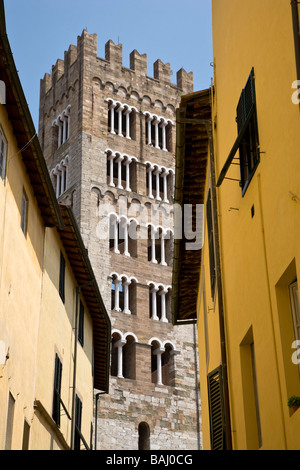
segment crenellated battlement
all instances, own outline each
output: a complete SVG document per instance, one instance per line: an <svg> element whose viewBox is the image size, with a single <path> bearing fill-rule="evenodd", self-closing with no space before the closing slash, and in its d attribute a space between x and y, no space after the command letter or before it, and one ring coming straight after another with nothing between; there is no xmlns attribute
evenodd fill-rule
<svg viewBox="0 0 300 470"><path fill-rule="evenodd" d="M77 46L71 44L68 50L64 52L64 60L58 59L55 65L53 65L51 74L46 73L41 81L41 94L46 94L63 75L68 76L73 65L79 60L90 59L100 60L106 67L110 65L115 72L119 69L120 73L124 69L123 64L123 48L122 44L116 44L110 39L105 45L105 59L97 58L97 34L89 34L87 30L83 30L82 35L77 37ZM129 70L136 73L140 76L151 78L147 74L147 54L140 54L137 50L133 50L130 54L129 59ZM165 85L171 84L171 72L170 63L164 63L158 58L153 65L153 78ZM176 77L177 83L174 85L188 93L193 91L193 72L186 72L183 68L178 71Z"/></svg>

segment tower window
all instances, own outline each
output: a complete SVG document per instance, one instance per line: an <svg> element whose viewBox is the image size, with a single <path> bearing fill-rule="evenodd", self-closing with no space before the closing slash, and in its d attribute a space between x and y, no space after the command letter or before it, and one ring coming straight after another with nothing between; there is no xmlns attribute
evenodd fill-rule
<svg viewBox="0 0 300 470"><path fill-rule="evenodd" d="M145 112L145 126L146 144L161 150L172 152L172 143L171 132L173 123L170 119L166 119L162 117Z"/></svg>
<svg viewBox="0 0 300 470"><path fill-rule="evenodd" d="M56 197L59 198L68 188L68 182L69 176L68 178L69 168L69 156L66 156L50 173L56 193Z"/></svg>
<svg viewBox="0 0 300 470"><path fill-rule="evenodd" d="M70 132L70 105L68 105L68 107L53 121L52 126L54 127L56 139L57 139L57 148L61 147L69 138Z"/></svg>
<svg viewBox="0 0 300 470"><path fill-rule="evenodd" d="M111 134L116 135L130 139L135 139L136 116L137 110L135 107L124 104L121 103L112 99L107 99L108 105L108 130Z"/></svg>

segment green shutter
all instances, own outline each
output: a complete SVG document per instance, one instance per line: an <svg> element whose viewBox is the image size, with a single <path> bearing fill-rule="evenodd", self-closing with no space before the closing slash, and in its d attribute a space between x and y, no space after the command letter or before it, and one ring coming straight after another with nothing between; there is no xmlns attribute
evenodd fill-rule
<svg viewBox="0 0 300 470"><path fill-rule="evenodd" d="M208 398L209 402L210 424L211 446L211 450L225 450L226 445L225 434L224 406L223 404L222 371L221 366L213 371L208 375Z"/></svg>

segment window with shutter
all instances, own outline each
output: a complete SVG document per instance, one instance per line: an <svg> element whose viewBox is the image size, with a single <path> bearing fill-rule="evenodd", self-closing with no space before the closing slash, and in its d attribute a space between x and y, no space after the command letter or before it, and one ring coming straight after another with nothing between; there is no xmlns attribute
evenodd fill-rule
<svg viewBox="0 0 300 470"><path fill-rule="evenodd" d="M209 402L210 424L211 446L211 450L226 450L225 430L224 409L223 402L222 379L222 371L221 366L213 371L208 375L208 396Z"/></svg>
<svg viewBox="0 0 300 470"><path fill-rule="evenodd" d="M295 338L296 340L300 340L300 304L297 279L295 282L294 282L289 286L291 303L293 322Z"/></svg>
<svg viewBox="0 0 300 470"><path fill-rule="evenodd" d="M24 234L26 235L27 229L28 209L28 199L26 194L24 190L22 195L21 214L21 228Z"/></svg>
<svg viewBox="0 0 300 470"><path fill-rule="evenodd" d="M250 181L259 162L259 147L257 123L255 94L254 81L254 72L253 68L244 89L242 92L237 109L237 123L240 142L239 149L240 161L241 181L242 191L244 192Z"/></svg>
<svg viewBox="0 0 300 470"><path fill-rule="evenodd" d="M82 410L82 403L78 396L76 394L75 413L75 433L74 446L74 450L80 450L81 436L81 430Z"/></svg>
<svg viewBox="0 0 300 470"><path fill-rule="evenodd" d="M60 425L60 412L61 392L61 388L62 368L62 364L57 354L56 353L55 360L55 366L54 383L53 400L53 404L52 417L59 428Z"/></svg>
<svg viewBox="0 0 300 470"><path fill-rule="evenodd" d="M254 70L253 67L248 79L245 87L242 91L238 104L236 112L236 119L238 131L238 136L222 169L217 182L217 188L221 185L238 150L239 150L240 174L240 182L242 190L242 194L243 196L251 180L260 161L259 142L257 119L256 98L254 78Z"/></svg>
<svg viewBox="0 0 300 470"><path fill-rule="evenodd" d="M3 180L5 179L6 163L7 146L7 142L1 129L0 127L0 176L2 179Z"/></svg>
<svg viewBox="0 0 300 470"><path fill-rule="evenodd" d="M78 337L78 340L82 347L84 346L84 307L82 303L83 302L80 302L79 317Z"/></svg>
<svg viewBox="0 0 300 470"><path fill-rule="evenodd" d="M59 283L59 294L63 302L65 302L65 260L62 253L60 253L60 264Z"/></svg>

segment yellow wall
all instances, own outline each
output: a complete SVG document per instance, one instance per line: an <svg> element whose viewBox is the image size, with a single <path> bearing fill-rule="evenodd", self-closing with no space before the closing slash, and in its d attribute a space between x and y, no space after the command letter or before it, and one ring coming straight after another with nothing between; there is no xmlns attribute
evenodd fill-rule
<svg viewBox="0 0 300 470"><path fill-rule="evenodd" d="M55 229L46 229L46 235L42 301L39 342L39 352L37 376L36 399L42 401L43 405L51 416L52 411L53 389L49 384L53 384L56 352L62 363L62 380L61 397L70 415L72 414L72 405L73 375L74 365L73 361L74 353L74 334L76 303L76 284L69 265L66 261L65 296L65 303L63 303L59 295L59 283L60 249L68 261ZM88 444L90 443L90 429L93 416L92 347L93 342L92 335L92 321L85 306L84 333L84 348L78 341L77 352L77 367L76 392L82 402L82 432ZM32 448L48 448L50 436L43 428L46 423L34 422L34 439L32 443ZM71 434L71 422L62 410L61 424L60 429L66 441L70 446Z"/></svg>
<svg viewBox="0 0 300 470"><path fill-rule="evenodd" d="M37 352L38 328L41 294L41 265L42 261L44 229L29 182L19 155L11 127L7 118L5 107L0 105L0 123L8 143L7 166L5 183L0 179L0 217L1 223L0 240L0 339L6 352L9 350L9 358L5 364L0 364L0 448L4 449L5 443L7 409L9 392L11 392L15 400L14 420L19 424L14 428L12 443L12 449L21 448L22 444L24 419L31 423L33 415L33 403L35 391L35 372ZM23 186L29 198L28 231L25 237L20 226L20 214Z"/></svg>
<svg viewBox="0 0 300 470"><path fill-rule="evenodd" d="M9 392L15 399L11 448L18 450L22 449L24 419L30 426L29 449L56 449L63 448L63 442L57 438L56 426L51 418L53 394L55 356L57 352L63 364L61 395L70 415L72 414L72 394L74 361L74 336L76 301L76 283L66 255L66 263L65 304L60 299L59 288L60 251L64 252L58 233L55 228L45 228L43 221L18 150L4 106L0 106L0 124L8 143L6 178L4 183L0 177L0 429L0 449L5 449L6 429ZM93 329L92 320L82 298L85 309L84 332L84 348L78 342L77 353L77 367L76 392L82 402L82 424L81 431L89 446L90 434L93 417L93 375L92 371L93 349ZM25 237L20 225L20 215L23 187L28 197L28 230ZM60 432L69 446L71 436L71 424L62 411ZM34 408L35 399L41 403L46 413L40 412ZM9 358L5 361L2 352L9 353Z"/></svg>
<svg viewBox="0 0 300 470"><path fill-rule="evenodd" d="M299 274L300 254L299 236L300 230L300 202L291 199L290 192L300 198L300 158L299 107L292 103L292 82L297 78L296 73L290 1L286 0L212 0L215 95L213 113L215 126L214 141L217 178L237 137L236 110L239 98L252 68L254 66L258 125L261 155L259 165L243 198L238 182L225 180L217 191L226 328L233 448L237 449L258 448L256 421L253 417L253 394L248 391L252 378L250 364L250 342L254 341L260 417L262 433L262 449L287 449L299 448L300 410L291 416L286 403L290 395L300 395L298 368L291 362L293 333L287 286ZM212 352L219 339L213 311L208 310L210 351L209 370L213 370L218 360L219 350ZM206 401L202 405L204 421L203 425L204 443L209 447ZM240 178L239 167L231 165L227 177ZM199 334L203 336L202 326L203 318L200 304L199 317ZM202 380L201 393L205 399L205 376ZM200 346L200 362L204 368L201 341ZM209 271L204 280L209 281ZM255 212L251 215L252 205ZM206 290L208 296L210 285Z"/></svg>

